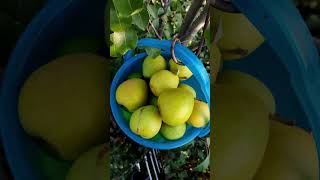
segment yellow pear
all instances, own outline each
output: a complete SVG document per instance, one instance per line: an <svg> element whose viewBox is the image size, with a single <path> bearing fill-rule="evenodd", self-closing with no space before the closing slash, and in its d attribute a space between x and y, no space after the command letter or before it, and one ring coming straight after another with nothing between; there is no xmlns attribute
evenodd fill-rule
<svg viewBox="0 0 320 180"><path fill-rule="evenodd" d="M104 142L107 135L107 96L106 91L109 77L108 60L102 57L92 54L87 53L83 54L72 54L60 57L39 68L30 75L22 87L19 98L19 115L21 124L25 131L32 136L42 139L60 154L63 159L72 160L76 158L90 147Z"/></svg>
<svg viewBox="0 0 320 180"><path fill-rule="evenodd" d="M108 160L109 155L108 157L109 152L107 151L107 147L106 143L101 145L97 146L90 149L86 152L80 155L80 157L75 161L73 163L66 177L66 180L105 180L109 175L107 166Z"/></svg>
<svg viewBox="0 0 320 180"><path fill-rule="evenodd" d="M314 180L319 180L319 168L316 145L311 134L297 127L291 126L286 125L280 122L271 120L270 135L268 144L263 161L254 179L257 180Z"/></svg>
<svg viewBox="0 0 320 180"><path fill-rule="evenodd" d="M273 96L267 86L253 76L243 72L235 70L225 70L221 72L221 73L219 81L220 84L232 84L237 86L237 88L240 88L257 95L265 104L271 114L274 114L276 110L276 104Z"/></svg>
<svg viewBox="0 0 320 180"><path fill-rule="evenodd" d="M194 104L194 98L192 94L185 90L180 88L176 88L174 89L169 89L162 92L158 98L158 105L159 109L163 122L164 122L169 125L174 126L180 125L185 123L189 118L192 112Z"/></svg>
<svg viewBox="0 0 320 180"><path fill-rule="evenodd" d="M190 78L193 74L189 69L187 66L183 65L176 64L171 58L169 61L170 71L175 74L181 79L186 79Z"/></svg>
<svg viewBox="0 0 320 180"><path fill-rule="evenodd" d="M150 87L152 92L155 96L159 96L161 92L167 89L177 88L179 84L179 77L167 70L161 70L153 75L150 80Z"/></svg>
<svg viewBox="0 0 320 180"><path fill-rule="evenodd" d="M257 98L257 95L241 88L234 84L217 84L212 89L211 101L214 108L212 116L214 127L215 146L213 146L211 151L213 155L211 163L212 164L214 173L212 179L221 180L252 180L262 161L268 140L269 132L269 115L270 113L268 109L261 99Z"/></svg>
<svg viewBox="0 0 320 180"><path fill-rule="evenodd" d="M264 38L262 35L247 18L244 14L227 12L218 9L213 7L212 10L212 14L213 14L211 22L213 22L212 27L217 33L212 36L217 38L216 39L218 45L221 51L222 56L224 60L234 60L239 59L248 55L252 52L264 42Z"/></svg>
<svg viewBox="0 0 320 180"><path fill-rule="evenodd" d="M195 100L193 110L191 115L188 121L188 123L192 125L194 127L200 128L206 126L210 119L210 112L208 104L199 100Z"/></svg>
<svg viewBox="0 0 320 180"><path fill-rule="evenodd" d="M144 59L142 68L143 70L143 76L147 78L149 78L155 73L161 70L165 70L167 65L166 64L166 60L160 55L158 55L158 56L154 58L151 56L149 56Z"/></svg>
<svg viewBox="0 0 320 180"><path fill-rule="evenodd" d="M177 87L180 88L185 89L186 90L193 94L193 97L196 98L196 91L190 86L186 84L181 84Z"/></svg>
<svg viewBox="0 0 320 180"><path fill-rule="evenodd" d="M153 138L160 130L162 122L161 117L159 113L159 111L155 106L151 105L147 105L140 108L133 113L130 120L130 128L135 134L139 135L144 138L147 139Z"/></svg>
<svg viewBox="0 0 320 180"><path fill-rule="evenodd" d="M144 80L137 78L132 78L134 79L129 79L120 84L116 91L116 100L119 104L124 106L125 107L131 112L135 111L137 109L142 106L146 104L148 95L148 88L146 83Z"/></svg>

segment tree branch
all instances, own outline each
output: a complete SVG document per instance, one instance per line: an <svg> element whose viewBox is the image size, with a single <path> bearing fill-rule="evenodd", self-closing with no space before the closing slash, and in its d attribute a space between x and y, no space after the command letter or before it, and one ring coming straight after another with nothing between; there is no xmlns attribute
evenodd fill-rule
<svg viewBox="0 0 320 180"><path fill-rule="evenodd" d="M202 35L199 45L199 49L198 47L196 55L199 56L205 43L205 32L210 22L210 12L209 14L210 10L210 6L207 10L207 13L205 23L203 29Z"/></svg>
<svg viewBox="0 0 320 180"><path fill-rule="evenodd" d="M209 5L208 7L208 4L205 8L198 17L198 18L194 20L194 21L188 29L184 36L181 38L182 44L186 45L187 44L193 39L197 32L198 32L204 27L208 12Z"/></svg>
<svg viewBox="0 0 320 180"><path fill-rule="evenodd" d="M161 37L156 29L150 19L149 20L149 24L150 26L153 30L158 39L162 40L162 37Z"/></svg>
<svg viewBox="0 0 320 180"><path fill-rule="evenodd" d="M181 37L186 33L189 28L190 25L193 21L202 5L204 1L205 0L193 0L193 1L184 19L180 29L179 37Z"/></svg>

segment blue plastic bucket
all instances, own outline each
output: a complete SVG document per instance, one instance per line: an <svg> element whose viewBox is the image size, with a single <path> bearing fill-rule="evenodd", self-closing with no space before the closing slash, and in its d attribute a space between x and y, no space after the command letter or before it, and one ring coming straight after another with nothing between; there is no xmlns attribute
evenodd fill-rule
<svg viewBox="0 0 320 180"><path fill-rule="evenodd" d="M148 55L145 53L135 55L134 56L130 50L124 57L124 63L117 72L112 82L110 92L110 106L116 122L125 134L136 142L146 147L165 150L170 149L176 148L184 145L190 142L197 137L202 137L206 135L210 132L210 123L203 128L196 128L188 126L185 134L182 138L173 141L171 140L167 140L160 135L158 135L157 139L145 139L135 134L131 131L128 123L124 119L121 113L120 105L116 103L115 97L116 89L123 81L127 80L128 74L135 72L142 72L142 65L144 58ZM197 94L197 98L201 100L210 104L210 81L209 76L204 66L200 59L191 51L189 49L178 43L176 43L174 50L176 56L182 63L188 67L193 74L189 79L180 82L187 84L193 87ZM157 48L162 50L162 54L168 61L171 57L170 49L172 42L168 40L142 39L138 42L137 47L150 47Z"/></svg>
<svg viewBox="0 0 320 180"><path fill-rule="evenodd" d="M39 14L34 18L20 38L12 54L4 74L1 92L0 117L1 139L9 166L14 178L18 180L53 179L64 179L63 175L67 172L69 166L69 162L61 162L53 158L43 156L44 153L38 144L33 141L33 139L26 134L20 125L18 117L17 106L20 89L27 77L37 68L55 58L56 49L67 39L71 37L91 35L99 36L104 39L104 11L106 4L106 0L97 0L93 1L87 0L51 0ZM50 168L46 169L47 164Z"/></svg>

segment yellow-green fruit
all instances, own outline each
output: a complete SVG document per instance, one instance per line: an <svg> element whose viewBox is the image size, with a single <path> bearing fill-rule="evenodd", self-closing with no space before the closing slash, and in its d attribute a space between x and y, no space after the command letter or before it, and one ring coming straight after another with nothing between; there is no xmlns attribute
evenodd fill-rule
<svg viewBox="0 0 320 180"><path fill-rule="evenodd" d="M155 96L159 96L161 92L167 89L177 88L179 84L179 77L167 70L161 70L153 75L150 80L150 87L152 92Z"/></svg>
<svg viewBox="0 0 320 180"><path fill-rule="evenodd" d="M312 135L301 129L297 127L291 126L286 125L280 122L275 121L271 121L270 136L268 144L263 161L254 179L257 180L313 180L319 180L319 166L318 162L316 146L314 141Z"/></svg>
<svg viewBox="0 0 320 180"><path fill-rule="evenodd" d="M161 93L158 99L158 105L159 109L163 122L164 122L169 125L174 126L180 125L185 123L189 118L192 112L194 104L194 98L192 94L180 88L176 88L174 89L170 89L165 91Z"/></svg>
<svg viewBox="0 0 320 180"><path fill-rule="evenodd" d="M181 88L188 91L188 92L192 93L193 97L196 98L196 93L194 89L190 86L186 84L181 84L177 87L180 88Z"/></svg>
<svg viewBox="0 0 320 180"><path fill-rule="evenodd" d="M213 17L211 22L213 22L213 28L215 32L219 31L220 35L218 35L218 45L221 51L223 59L228 60L233 60L241 58L246 56L252 52L264 42L264 38L261 34L246 17L246 16L240 13L235 13L225 12L215 8L212 8ZM216 37L215 33L213 36Z"/></svg>
<svg viewBox="0 0 320 180"><path fill-rule="evenodd" d="M187 66L183 65L176 64L171 58L169 62L170 70L171 72L175 74L181 79L186 79L190 78L193 74L192 73Z"/></svg>
<svg viewBox="0 0 320 180"><path fill-rule="evenodd" d="M66 180L104 180L109 176L107 165L108 159L106 158L110 155L108 155L107 146L106 144L103 144L92 148L88 151L80 155L80 156L73 164L68 173L66 177Z"/></svg>
<svg viewBox="0 0 320 180"><path fill-rule="evenodd" d="M160 131L160 132L166 139L171 140L176 140L181 138L185 133L186 129L186 125L185 123L177 126L171 126L164 123L163 123L161 128Z"/></svg>
<svg viewBox="0 0 320 180"><path fill-rule="evenodd" d="M193 110L191 115L188 121L188 123L192 125L194 127L200 128L203 127L209 122L210 118L210 112L208 104L204 102L197 100L195 100Z"/></svg>
<svg viewBox="0 0 320 180"><path fill-rule="evenodd" d="M120 84L116 91L116 100L118 104L122 105L127 108L131 113L140 107L146 104L148 95L148 88L146 83L143 79L134 78L132 79L126 80L126 81Z"/></svg>
<svg viewBox="0 0 320 180"><path fill-rule="evenodd" d="M211 97L213 105L213 112L212 117L214 124L215 139L216 144L212 150L213 155L211 164L213 165L215 173L212 178L219 180L252 180L263 158L265 150L267 145L269 133L269 115L270 113L262 101L255 94L240 88L236 85L232 84L229 85L225 84L223 85L217 85L213 87Z"/></svg>
<svg viewBox="0 0 320 180"><path fill-rule="evenodd" d="M149 56L144 59L143 66L143 75L144 77L149 78L155 73L161 70L165 70L167 65L165 59L160 55L158 55L158 56L154 58L151 56Z"/></svg>
<svg viewBox="0 0 320 180"><path fill-rule="evenodd" d="M130 121L130 129L136 134L146 139L149 139L155 136L159 131L161 127L162 122L161 117L159 113L159 111L156 107L152 105L147 105L149 106L144 106L135 111L132 115Z"/></svg>
<svg viewBox="0 0 320 180"><path fill-rule="evenodd" d="M20 121L26 132L32 136L43 139L47 143L60 154L63 159L72 160L76 158L90 147L104 142L107 134L107 118L106 111L107 107L106 96L106 89L109 77L108 66L109 61L102 57L92 54L74 54L61 57L41 67L31 74L31 75L24 84L21 90L19 100L19 111Z"/></svg>
<svg viewBox="0 0 320 180"><path fill-rule="evenodd" d="M275 114L276 108L275 101L273 96L269 89L260 81L253 76L239 71L233 70L224 70L221 74L219 81L220 84L232 84L244 90L254 94L258 95L258 99L259 98L265 103L266 107L271 114Z"/></svg>

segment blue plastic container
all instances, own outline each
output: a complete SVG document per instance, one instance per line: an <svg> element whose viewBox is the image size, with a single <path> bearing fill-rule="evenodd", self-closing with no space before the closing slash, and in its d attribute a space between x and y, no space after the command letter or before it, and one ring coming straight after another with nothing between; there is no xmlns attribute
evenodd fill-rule
<svg viewBox="0 0 320 180"><path fill-rule="evenodd" d="M53 59L54 59L56 50L66 39L75 36L97 35L104 39L104 11L106 4L106 0L97 0L93 1L87 0L51 0L38 15L34 18L20 38L12 54L3 77L3 82L1 92L0 117L1 139L11 171L15 179L19 180L54 179L61 180L64 172L68 170L68 162L60 162L48 157L43 157L43 152L38 144L33 141L28 135L26 135L19 122L17 108L18 98L20 89L27 77L37 68ZM52 169L46 169L48 164ZM60 178L57 174L61 174Z"/></svg>
<svg viewBox="0 0 320 180"><path fill-rule="evenodd" d="M165 150L170 149L176 148L184 145L190 142L197 137L202 137L208 134L210 130L210 124L203 128L195 128L188 126L185 134L182 138L173 141L167 140L160 135L155 139L145 139L135 134L131 131L128 123L124 119L121 114L120 105L116 103L115 95L117 87L124 81L127 80L128 73L137 72L142 72L142 65L144 58L148 55L145 53L138 54L134 56L130 50L124 57L125 62L120 68L117 72L112 82L110 92L110 104L112 112L117 123L124 133L136 142L146 147ZM209 76L207 72L200 59L191 51L187 48L178 43L177 42L174 48L176 57L185 65L188 67L193 74L189 79L182 81L182 83L188 84L194 88L197 94L197 98L201 100L210 104L210 81ZM137 47L150 47L157 48L162 50L162 54L165 58L165 59L169 60L171 56L170 49L171 45L171 41L167 40L143 39L138 42Z"/></svg>

